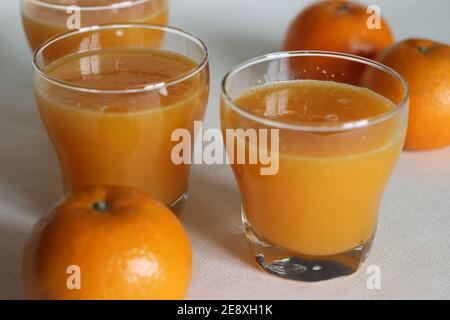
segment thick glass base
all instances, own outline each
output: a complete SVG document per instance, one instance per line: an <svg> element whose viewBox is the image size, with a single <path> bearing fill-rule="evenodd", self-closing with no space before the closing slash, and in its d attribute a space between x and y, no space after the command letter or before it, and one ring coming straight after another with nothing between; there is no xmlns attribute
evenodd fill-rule
<svg viewBox="0 0 450 320"><path fill-rule="evenodd" d="M298 254L271 244L256 235L253 231L242 210L242 219L246 235L250 248L253 252L257 263L264 270L274 275L293 280L308 282L316 282L350 275L356 272L359 268L360 264L364 262L365 257L371 246L372 239L349 251L338 254L326 256L311 256Z"/></svg>

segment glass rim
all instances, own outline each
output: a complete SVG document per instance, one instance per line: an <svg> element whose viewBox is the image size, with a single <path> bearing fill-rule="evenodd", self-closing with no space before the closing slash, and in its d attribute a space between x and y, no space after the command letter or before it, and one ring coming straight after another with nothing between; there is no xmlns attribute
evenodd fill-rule
<svg viewBox="0 0 450 320"><path fill-rule="evenodd" d="M110 10L128 8L150 2L154 1L156 0L125 0L107 5L103 5L85 6L78 4L63 4L53 3L41 0L26 0L38 6L46 8L58 10L62 10L66 11L69 7L76 6L80 8L80 11L95 11Z"/></svg>
<svg viewBox="0 0 450 320"><path fill-rule="evenodd" d="M148 92L165 88L178 84L189 79L202 71L208 63L209 56L207 47L203 41L196 36L181 29L175 27L160 25L145 23L127 23L125 24L106 24L91 26L66 32L55 36L49 39L37 48L33 56L33 67L39 76L53 84L65 88L82 92L93 93L115 94ZM189 71L171 80L144 84L136 88L122 89L108 89L92 88L85 86L79 85L50 76L44 69L40 67L37 61L38 57L43 53L46 48L59 41L73 36L98 30L119 29L127 29L138 28L163 31L171 33L189 39L198 45L203 54L202 61L197 63L196 67Z"/></svg>
<svg viewBox="0 0 450 320"><path fill-rule="evenodd" d="M345 131L355 129L362 128L382 122L392 117L406 107L409 98L410 92L409 86L405 79L395 70L385 65L370 59L350 54L329 51L309 50L296 50L294 51L281 51L262 55L246 61L234 67L226 73L221 84L221 93L226 102L234 111L247 118L261 124L275 128L311 132L324 132ZM396 107L377 116L354 120L335 123L328 123L294 124L276 120L272 120L248 111L234 102L228 92L227 85L232 77L247 68L260 63L290 57L326 57L335 58L362 63L382 71L394 77L401 83L404 93L400 103L397 104L390 100Z"/></svg>

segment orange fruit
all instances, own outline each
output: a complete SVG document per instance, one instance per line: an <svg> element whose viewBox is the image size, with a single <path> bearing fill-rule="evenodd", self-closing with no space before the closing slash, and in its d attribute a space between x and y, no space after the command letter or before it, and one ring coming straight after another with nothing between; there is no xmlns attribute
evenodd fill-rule
<svg viewBox="0 0 450 320"><path fill-rule="evenodd" d="M450 46L430 40L420 39L409 39L400 42L385 50L376 60L392 68L401 74L408 81L410 88L410 108L408 130L404 149L413 150L426 150L438 148L450 145ZM371 80L371 87L381 94L392 94L393 87L386 81L373 74Z"/></svg>
<svg viewBox="0 0 450 320"><path fill-rule="evenodd" d="M185 298L192 272L192 253L187 234L178 220L169 209L143 192L134 189L122 187L96 187L71 195L37 224L26 244L24 252L23 267L24 282L27 296L32 299L180 299Z"/></svg>
<svg viewBox="0 0 450 320"><path fill-rule="evenodd" d="M393 42L393 36L386 22L381 18L380 29L368 29L367 22L371 14L367 13L367 8L354 2L339 0L332 0L330 1L320 1L309 6L296 17L290 26L286 38L284 48L286 50L318 50L342 52L362 56L368 58L373 58Z"/></svg>
<svg viewBox="0 0 450 320"><path fill-rule="evenodd" d="M284 50L315 50L339 52L356 55L371 59L377 56L380 52L393 43L393 36L386 22L380 18L380 29L369 29L367 21L371 18L372 14L367 12L367 8L354 2L339 0L317 2L309 6L298 15L291 24L287 32L284 45ZM354 62L328 58L313 58L292 63L293 68L300 68L306 72L308 77L317 80L333 80L353 84L357 83L363 69L362 65Z"/></svg>

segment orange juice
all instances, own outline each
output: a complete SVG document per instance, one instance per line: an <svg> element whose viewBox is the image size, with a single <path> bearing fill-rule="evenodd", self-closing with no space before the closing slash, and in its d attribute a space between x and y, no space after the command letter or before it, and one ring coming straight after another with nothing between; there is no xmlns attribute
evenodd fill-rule
<svg viewBox="0 0 450 320"><path fill-rule="evenodd" d="M398 157L403 144L406 126L406 115L397 111L395 105L385 98L367 89L329 81L309 80L298 80L268 84L246 92L234 101L236 105L264 121L257 121L243 116L228 106L226 101L222 101L222 128L258 129L271 127L262 122L267 120L297 126L298 130L279 128L279 171L274 175L260 175L260 164L234 164L233 169L241 192L243 213L252 231L259 239L301 255L319 256L332 255L346 252L368 242L374 235L380 201L385 186ZM374 124L353 128L367 119L372 119ZM313 128L339 127L340 123L344 129L328 130L313 130ZM389 113L397 113L388 119L383 121L378 118ZM246 142L248 151L259 147ZM347 131L344 124L350 124Z"/></svg>
<svg viewBox="0 0 450 320"><path fill-rule="evenodd" d="M46 74L67 84L55 84L43 78L36 77L36 94L38 105L44 124L57 152L62 170L66 191L77 191L89 186L100 185L122 185L140 188L164 203L171 204L183 193L187 184L189 169L188 165L175 165L171 160L171 152L175 142L171 143L171 133L178 128L186 128L193 131L193 122L203 117L208 95L208 74L206 68L188 78L154 90L138 90L162 82L167 83L180 78L195 69L197 64L189 58L173 52L154 49L133 49L107 49L77 53L50 63L46 68Z"/></svg>
<svg viewBox="0 0 450 320"><path fill-rule="evenodd" d="M29 0L22 0L22 18L27 37L31 48L34 50L41 44L52 37L59 34L69 31L67 23L76 21L70 18L75 14L74 11L67 11L68 6L77 4L80 8L80 27L85 27L95 25L110 23L119 23L134 22L166 25L168 21L168 0L136 0L127 2L122 0L92 0L82 1L78 0L74 1L64 0L41 0L37 2ZM148 39L148 34L144 37L145 41L160 41L163 35L161 32L155 32L153 39ZM116 9L107 7L115 4Z"/></svg>

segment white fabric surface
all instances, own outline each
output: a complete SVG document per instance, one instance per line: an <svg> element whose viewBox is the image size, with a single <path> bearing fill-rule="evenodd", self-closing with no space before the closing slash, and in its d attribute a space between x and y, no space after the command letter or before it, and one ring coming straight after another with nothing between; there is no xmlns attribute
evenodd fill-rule
<svg viewBox="0 0 450 320"><path fill-rule="evenodd" d="M262 272L255 266L245 244L239 217L240 199L231 171L227 166L194 166L192 174L190 196L182 219L191 237L195 258L194 272L189 298L198 299L283 299L342 298L346 299L379 298L450 298L450 147L442 150L424 153L403 153L385 194L377 237L367 262L358 273L351 277L314 284L298 283L277 278ZM36 111L32 89L30 53L21 27L18 0L2 0L0 4L0 299L24 298L20 272L22 247L27 234L34 223L61 195L59 171L53 151ZM171 25L179 26L200 36L210 48L212 73L212 92L206 120L206 127L218 127L218 105L219 83L224 73L232 66L254 56L279 50L288 23L298 10L311 1L291 0L171 0ZM398 1L363 1L368 4L378 3L398 39L413 36L428 37L450 44L450 2L446 0L406 0ZM381 268L382 290L368 290L366 286L367 275L366 270L371 263Z"/></svg>

